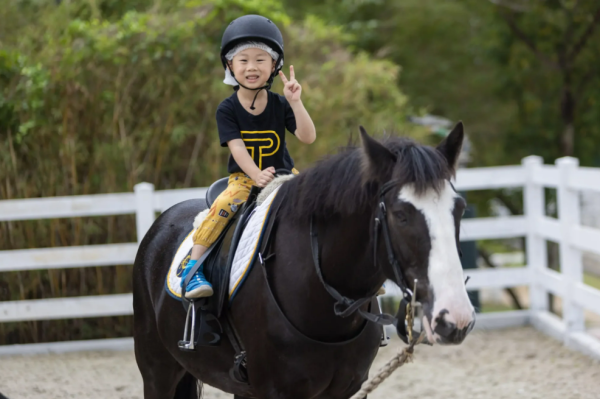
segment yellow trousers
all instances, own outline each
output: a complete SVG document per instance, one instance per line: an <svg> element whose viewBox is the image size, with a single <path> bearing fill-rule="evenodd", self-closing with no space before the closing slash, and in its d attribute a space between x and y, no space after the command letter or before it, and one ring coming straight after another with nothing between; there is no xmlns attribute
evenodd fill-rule
<svg viewBox="0 0 600 399"><path fill-rule="evenodd" d="M213 203L208 214L193 236L194 244L202 245L209 248L216 240L227 225L229 221L247 199L251 188L256 183L242 172L231 174L228 181L228 185L225 191L218 196Z"/></svg>

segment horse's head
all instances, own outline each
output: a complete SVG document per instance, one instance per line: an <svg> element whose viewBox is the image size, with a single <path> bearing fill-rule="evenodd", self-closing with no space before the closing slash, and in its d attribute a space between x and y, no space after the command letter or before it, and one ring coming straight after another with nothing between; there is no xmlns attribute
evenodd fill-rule
<svg viewBox="0 0 600 399"><path fill-rule="evenodd" d="M364 175L366 180L377 183L377 187L389 188L380 198L385 206L385 217L377 208L378 216L386 218L382 234L389 234L391 250L386 246L385 239L380 239L376 242L379 261L387 278L412 289L415 278L417 282L416 299L422 305L423 315L422 323L429 342L460 344L474 326L475 313L467 295L459 253L459 241L460 221L467 203L454 189L449 180L453 175L463 141L463 126L460 122L436 148L423 146L407 140L391 139L383 144L373 139L361 128L364 157ZM388 260L392 254L397 261L396 267ZM398 313L403 315L403 308Z"/></svg>

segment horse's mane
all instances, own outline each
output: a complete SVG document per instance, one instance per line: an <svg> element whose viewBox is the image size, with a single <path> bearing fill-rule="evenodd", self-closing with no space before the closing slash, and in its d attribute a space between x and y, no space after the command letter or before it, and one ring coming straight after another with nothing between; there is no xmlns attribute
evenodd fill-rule
<svg viewBox="0 0 600 399"><path fill-rule="evenodd" d="M343 148L340 153L326 158L287 183L288 196L287 201L290 205L287 216L299 220L306 220L312 216L328 219L334 216L348 216L374 207L380 184L386 182L379 182L377 176L363 176L368 172L365 167L366 154L360 146L350 146ZM419 144L408 138L391 137L380 141L396 158L395 164L390 165L392 179L397 183L398 191L403 184L412 183L417 194L422 194L430 188L439 192L445 181L454 175L454 170L441 153L432 147Z"/></svg>

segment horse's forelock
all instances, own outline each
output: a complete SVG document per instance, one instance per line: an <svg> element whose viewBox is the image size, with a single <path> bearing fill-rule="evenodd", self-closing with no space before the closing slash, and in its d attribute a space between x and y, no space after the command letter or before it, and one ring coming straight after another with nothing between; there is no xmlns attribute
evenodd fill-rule
<svg viewBox="0 0 600 399"><path fill-rule="evenodd" d="M405 140L400 143L391 143L388 147L397 154L397 159L393 174L393 179L398 182L399 187L409 183L413 184L416 194L421 195L430 189L432 189L439 193L444 186L446 181L450 179L454 174L454 170L449 166L445 157L438 151L434 148L421 145L411 140Z"/></svg>

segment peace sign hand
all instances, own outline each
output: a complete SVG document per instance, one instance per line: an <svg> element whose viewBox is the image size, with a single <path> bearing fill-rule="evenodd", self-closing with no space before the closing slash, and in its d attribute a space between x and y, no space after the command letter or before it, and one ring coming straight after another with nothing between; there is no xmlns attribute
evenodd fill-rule
<svg viewBox="0 0 600 399"><path fill-rule="evenodd" d="M301 86L295 78L294 66L290 66L290 79L288 80L283 72L279 70L279 74L284 84L284 93L285 97L289 103L300 101L301 94L302 88Z"/></svg>

